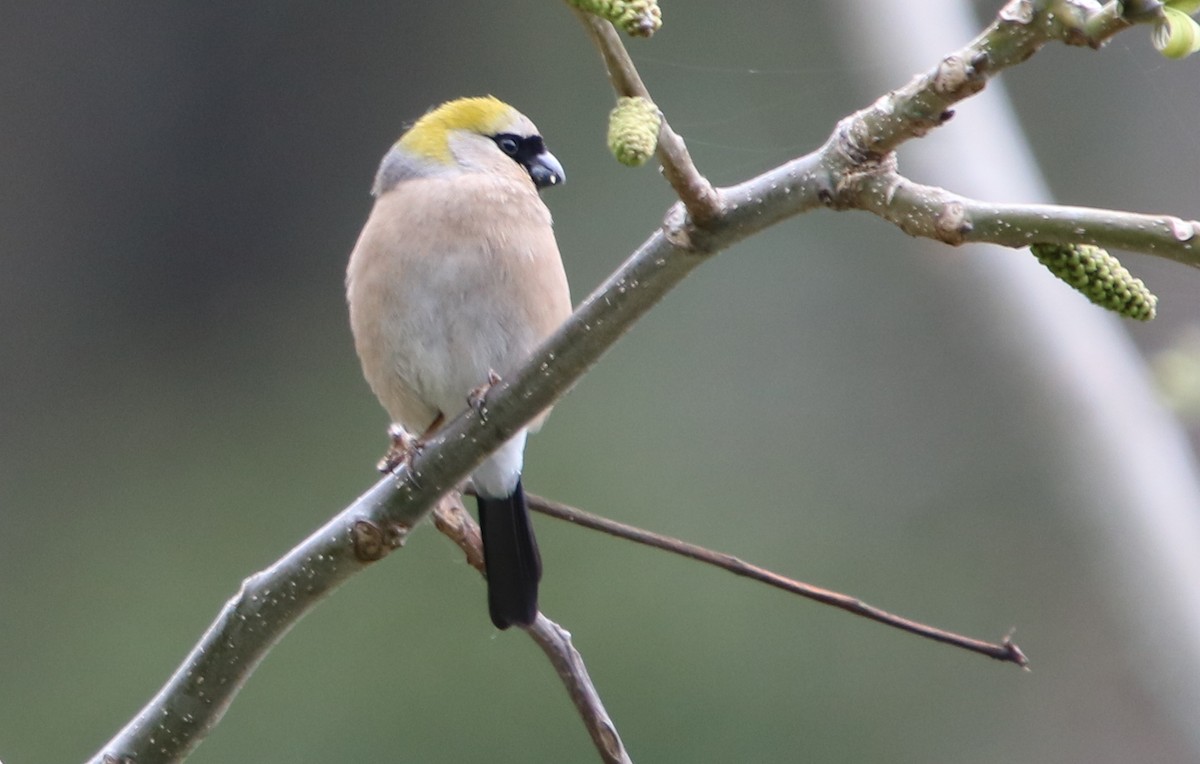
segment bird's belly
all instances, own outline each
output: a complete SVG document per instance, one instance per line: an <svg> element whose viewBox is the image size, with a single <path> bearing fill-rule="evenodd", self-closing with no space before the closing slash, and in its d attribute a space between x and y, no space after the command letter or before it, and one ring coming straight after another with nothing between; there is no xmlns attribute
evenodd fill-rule
<svg viewBox="0 0 1200 764"><path fill-rule="evenodd" d="M451 284L438 284L439 274L424 279L417 273L412 273L387 301L393 306L393 318L400 331L392 332L387 353L390 370L401 386L409 388L415 397L450 419L465 409L470 392L487 382L491 370L503 376L519 365L542 338L529 324L519 295L460 273Z"/></svg>

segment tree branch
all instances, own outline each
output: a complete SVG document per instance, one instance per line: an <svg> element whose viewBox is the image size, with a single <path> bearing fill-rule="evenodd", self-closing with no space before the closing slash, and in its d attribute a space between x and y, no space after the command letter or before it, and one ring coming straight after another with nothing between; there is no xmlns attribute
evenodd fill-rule
<svg viewBox="0 0 1200 764"><path fill-rule="evenodd" d="M1099 12L1089 12L1083 3L1063 2L1059 13L1047 12L1048 3L1014 0L979 39L943 61L935 70L840 122L823 148L731 188L714 190L693 166L682 142L669 128L662 130L659 154L665 174L683 201L669 211L663 223L519 369L489 391L487 420L471 409L441 429L409 465L383 480L269 568L248 578L165 686L140 713L90 760L95 764L136 759L139 764L180 761L219 720L240 687L266 653L302 615L353 575L401 544L407 531L426 515L440 497L463 480L489 454L566 393L635 322L710 256L777 222L816 207L850 208L856 183L866 174L886 175L891 150L904 141L924 134L949 118L949 106L979 91L989 74L1027 58L1049 39L1096 45L1127 22L1112 15L1113 2ZM588 20L622 95L636 85L619 40ZM1158 255L1169 249L1160 232L1157 236L1131 238L1126 248Z"/></svg>
<svg viewBox="0 0 1200 764"><path fill-rule="evenodd" d="M1018 646L1006 637L999 643L990 643L943 630L879 609L851 596L791 579L744 561L734 556L586 512L580 509L539 496L526 494L530 507L539 512L571 523L693 559L812 600L817 601L916 635L961 648L1026 668L1029 662Z"/></svg>
<svg viewBox="0 0 1200 764"><path fill-rule="evenodd" d="M529 635L543 650L556 669L586 725L602 761L611 764L631 764L631 760L625 749L615 726L608 717L593 686L581 656L572 643L570 633L540 613L533 625L526 630Z"/></svg>
<svg viewBox="0 0 1200 764"><path fill-rule="evenodd" d="M882 96L872 105L844 119L840 125L848 151L847 158L852 165L887 156L906 141L923 136L952 117L951 107L983 89L989 79L1005 69L1024 62L1051 41L1099 48L1113 35L1130 26L1131 21L1123 16L1121 2L1110 2L1102 7L1088 0L1010 0L982 33L964 47L946 57L931 70L914 78L905 86ZM912 13L918 12L919 6L913 5Z"/></svg>
<svg viewBox="0 0 1200 764"><path fill-rule="evenodd" d="M115 763L160 764L182 761L220 720L230 703L265 655L306 612L357 572L402 544L409 528L419 520L424 509L417 503L400 504L391 477L380 480L368 491L270 567L247 578L159 693L89 761L93 764Z"/></svg>
<svg viewBox="0 0 1200 764"><path fill-rule="evenodd" d="M1033 4L1026 0L1011 1L983 33L963 48L945 57L937 66L840 121L826 143L817 150L732 187L716 190L726 207L721 219L705 227L708 233L735 226L739 234L752 233L821 204L837 210L858 209L874 213L912 234L952 244L983 242L1022 248L1036 241L1093 244L1167 258L1193 267L1200 266L1200 222L1167 215L1152 215L1060 205L1001 204L971 200L943 189L914 183L897 172L894 150L907 141L924 136L953 117L953 105L981 91L992 76L1029 58L1046 43L1054 40L1098 47L1114 34L1130 25L1113 2L1099 8L1064 0Z"/></svg>
<svg viewBox="0 0 1200 764"><path fill-rule="evenodd" d="M536 621L524 630L542 650L555 668L589 733L602 761L611 764L631 764L631 761L592 681L581 656L572 643L570 633L539 611ZM434 520L437 528L463 550L468 563L485 576L482 541L478 525L464 507L459 493L455 490L443 498L434 512Z"/></svg>
<svg viewBox="0 0 1200 764"><path fill-rule="evenodd" d="M1104 209L1046 204L1009 204L979 201L949 192L942 188L915 183L895 173L886 172L858 178L855 195L857 206L894 224L910 235L934 239L953 245L982 242L1017 248L1040 242L1064 244L1079 243L1144 252L1166 258L1194 267L1200 267L1200 222L1166 215L1152 215Z"/></svg>

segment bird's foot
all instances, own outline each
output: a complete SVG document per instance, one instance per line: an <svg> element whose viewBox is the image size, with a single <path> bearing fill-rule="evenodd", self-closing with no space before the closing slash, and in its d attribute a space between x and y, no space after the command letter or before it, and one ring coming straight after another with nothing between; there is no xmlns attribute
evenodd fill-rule
<svg viewBox="0 0 1200 764"><path fill-rule="evenodd" d="M388 427L388 434L390 441L390 446L381 460L377 463L377 469L382 473L394 473L401 465L411 467L413 458L423 449L424 444L421 439L412 437L406 430L398 424L394 423Z"/></svg>
<svg viewBox="0 0 1200 764"><path fill-rule="evenodd" d="M501 381L500 375L493 370L489 369L486 383L475 388L468 394L467 400L469 407L478 414L481 420L486 421L487 415L486 399L488 394L493 387Z"/></svg>

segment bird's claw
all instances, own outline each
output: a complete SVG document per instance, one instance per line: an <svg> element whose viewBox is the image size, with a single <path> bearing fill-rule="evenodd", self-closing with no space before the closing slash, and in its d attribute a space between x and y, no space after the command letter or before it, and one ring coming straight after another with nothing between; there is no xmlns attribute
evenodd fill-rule
<svg viewBox="0 0 1200 764"><path fill-rule="evenodd" d="M493 387L501 381L500 375L493 370L489 369L486 383L475 388L469 393L467 400L469 407L478 414L481 420L486 421L487 417L487 412L486 401L488 394Z"/></svg>
<svg viewBox="0 0 1200 764"><path fill-rule="evenodd" d="M392 423L388 429L388 436L390 440L390 445L386 453L376 466L381 473L394 473L401 465L411 467L413 458L423 449L423 443L420 439L412 437L406 430L398 424Z"/></svg>

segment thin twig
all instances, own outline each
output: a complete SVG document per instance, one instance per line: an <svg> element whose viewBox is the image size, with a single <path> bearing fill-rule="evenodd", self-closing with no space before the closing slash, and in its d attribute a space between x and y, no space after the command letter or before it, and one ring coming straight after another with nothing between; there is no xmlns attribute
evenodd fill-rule
<svg viewBox="0 0 1200 764"><path fill-rule="evenodd" d="M584 723L602 761L612 764L632 764L615 727L588 673L582 657L571 643L571 634L539 612L536 621L524 630L545 653L556 670ZM463 506L460 493L452 491L439 502L433 512L435 526L465 553L468 563L485 576L482 541L479 526Z"/></svg>
<svg viewBox="0 0 1200 764"><path fill-rule="evenodd" d="M673 188L695 224L702 228L721 215L723 206L719 193L697 169L681 136L674 132L664 115L660 127L657 152L664 176ZM618 96L637 96L652 99L617 31L610 22L576 8L575 11L602 56L613 87Z"/></svg>
<svg viewBox="0 0 1200 764"><path fill-rule="evenodd" d="M1007 636L999 643L992 643L968 637L934 627L879 609L851 596L790 579L725 553L718 552L684 541L598 516L574 507L527 493L530 508L547 515L585 527L693 559L807 598L811 599L919 636L965 649L995 659L1027 668L1029 662L1018 646Z"/></svg>
<svg viewBox="0 0 1200 764"><path fill-rule="evenodd" d="M585 723L602 761L612 764L632 764L615 726L607 714L593 685L582 658L571 641L571 634L539 611L537 619L525 632L540 646L554 666Z"/></svg>

